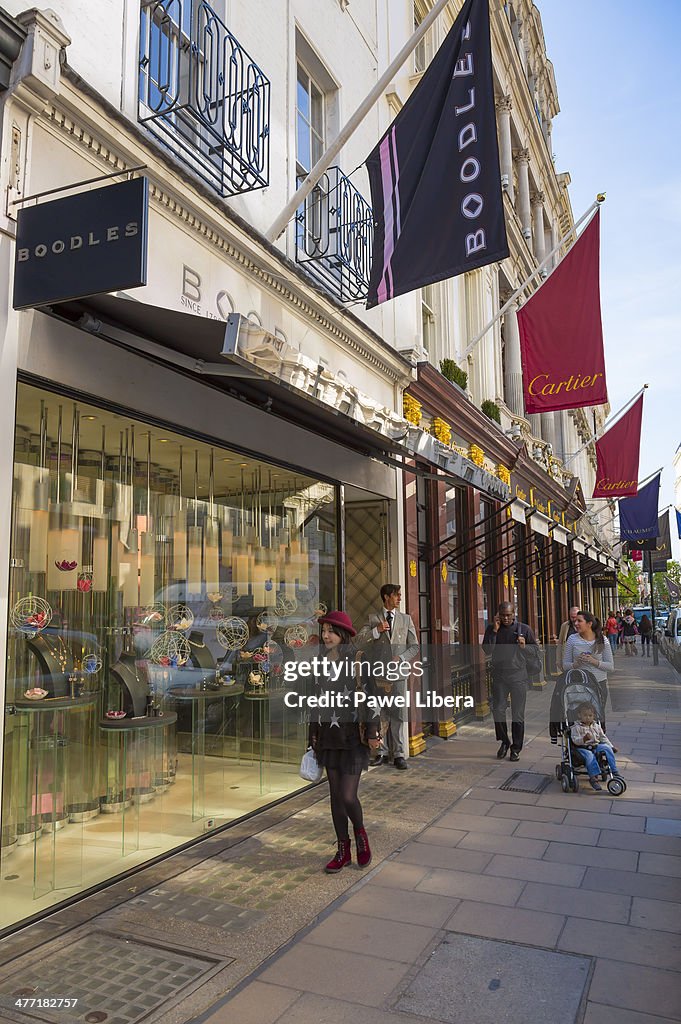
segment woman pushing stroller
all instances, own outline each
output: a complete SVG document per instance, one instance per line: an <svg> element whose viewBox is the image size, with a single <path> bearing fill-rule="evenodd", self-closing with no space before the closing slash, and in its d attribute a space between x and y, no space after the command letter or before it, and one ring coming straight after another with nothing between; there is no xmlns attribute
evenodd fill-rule
<svg viewBox="0 0 681 1024"><path fill-rule="evenodd" d="M591 612L579 610L575 623L576 633L568 637L563 652L563 670L568 671L573 668L585 669L603 686L607 700L607 673L615 668L611 645L605 642L600 622Z"/></svg>

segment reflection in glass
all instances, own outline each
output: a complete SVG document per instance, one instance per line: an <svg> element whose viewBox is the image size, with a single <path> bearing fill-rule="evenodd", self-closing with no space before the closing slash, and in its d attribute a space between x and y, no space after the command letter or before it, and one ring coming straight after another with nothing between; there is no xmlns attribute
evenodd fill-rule
<svg viewBox="0 0 681 1024"><path fill-rule="evenodd" d="M336 488L305 475L21 384L18 389L3 784L1 926L9 925L203 833L208 818L218 826L299 788L298 769L307 729L299 711L285 708L282 664L317 637L317 606L337 604Z"/></svg>

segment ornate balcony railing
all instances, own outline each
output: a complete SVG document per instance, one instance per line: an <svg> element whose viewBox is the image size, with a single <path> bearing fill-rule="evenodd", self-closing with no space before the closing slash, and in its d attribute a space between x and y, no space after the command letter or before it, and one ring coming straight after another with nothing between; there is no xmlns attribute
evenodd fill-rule
<svg viewBox="0 0 681 1024"><path fill-rule="evenodd" d="M342 301L360 300L367 295L373 240L373 216L371 207L347 176L337 167L330 167L296 214L296 262L309 264L307 271Z"/></svg>
<svg viewBox="0 0 681 1024"><path fill-rule="evenodd" d="M267 186L269 181L270 82L209 5L201 0L141 0L139 79L139 120L210 186L225 197Z"/></svg>

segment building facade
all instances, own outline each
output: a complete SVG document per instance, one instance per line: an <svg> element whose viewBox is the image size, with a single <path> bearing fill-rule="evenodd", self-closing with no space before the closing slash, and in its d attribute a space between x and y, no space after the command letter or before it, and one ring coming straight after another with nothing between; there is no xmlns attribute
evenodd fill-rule
<svg viewBox="0 0 681 1024"><path fill-rule="evenodd" d="M570 602L590 600L588 574L608 556L595 546L604 530L585 526L594 455L588 447L567 469L566 458L591 434L592 414L557 414L545 423L526 419L518 397L517 326L509 315L464 359L466 345L572 221L565 177L554 174L549 127L558 105L535 8L491 5L502 164L512 256L504 263L364 312L372 223L363 161L414 85L460 5L453 3L277 240L268 240L269 225L426 10L401 0L280 4L159 0L89 3L57 0L43 13L8 1L1 81L3 335L0 350L0 474L14 485L1 491L0 646L5 704L2 788L2 928L11 926L296 791L307 723L283 702L283 662L314 644L319 609L345 606L357 624L376 608L381 582L401 582L430 664L429 685L474 695L477 714L486 714L485 674L477 643L497 599L510 595L548 641ZM148 241L139 286L131 286L121 247L142 234ZM102 265L105 278L93 294L71 283L51 292L74 265L87 273ZM453 720L411 722L411 752L423 750L428 730L451 736ZM469 375L462 388L439 373L445 358ZM75 203L59 233L52 195ZM37 234L17 247L18 211ZM499 410L499 424L481 411L486 399ZM123 215L134 192L140 216ZM17 300L22 285L36 289L33 299Z"/></svg>
<svg viewBox="0 0 681 1024"><path fill-rule="evenodd" d="M406 479L407 559L418 571L407 580L410 606L419 623L422 642L438 652L436 674L443 686L474 696L477 716L488 714L486 666L478 645L500 600L513 600L520 618L532 625L546 652L546 677L557 671L554 654L558 631L573 603L602 614L616 602L615 571L614 502L591 501L596 465L593 439L609 412L608 407L526 416L524 410L517 311L558 262L574 239L559 245L574 223L568 190L570 174L558 172L552 147L552 126L559 109L554 70L547 56L539 11L532 3L490 3L493 63L501 173L510 255L503 262L421 290L423 361L418 362L418 380L408 388L404 412L477 464L483 473L474 485L459 478ZM454 4L431 29L416 54L412 74L399 82L404 98L418 81L457 11ZM412 750L422 749L424 729L447 737L457 728L454 719L412 723ZM504 315L485 331L497 312L533 273L534 278ZM489 485L490 475L509 483L511 500L502 501ZM430 4L414 3L414 23L421 21Z"/></svg>

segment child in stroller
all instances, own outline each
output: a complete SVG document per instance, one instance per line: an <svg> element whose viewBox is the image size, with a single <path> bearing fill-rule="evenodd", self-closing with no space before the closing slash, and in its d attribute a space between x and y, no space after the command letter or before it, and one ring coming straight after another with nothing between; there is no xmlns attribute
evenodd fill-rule
<svg viewBox="0 0 681 1024"><path fill-rule="evenodd" d="M577 792L579 787L578 774L596 775L591 769L596 766L607 786L608 792L613 796L622 795L626 790L626 783L617 770L611 752L612 767L605 751L591 752L586 747L596 746L596 733L599 739L604 733L605 686L584 669L570 669L557 681L552 698L549 729L552 742L556 743L560 735L562 748L560 764L556 765L555 773L564 792ZM580 744L576 744L571 735L572 728L576 723L579 728L580 711L585 709L588 704L593 716L592 723L598 723L599 728L590 733L583 726L581 732L577 729ZM585 733L593 737L594 741L584 743ZM595 789L601 788L594 777Z"/></svg>
<svg viewBox="0 0 681 1024"><path fill-rule="evenodd" d="M576 710L577 721L571 726L570 737L586 767L591 787L597 791L603 791L598 781L601 774L600 764L604 755L608 770L602 772L603 781L610 777L618 774L614 755L615 751L596 718L596 710L591 702L583 702Z"/></svg>

